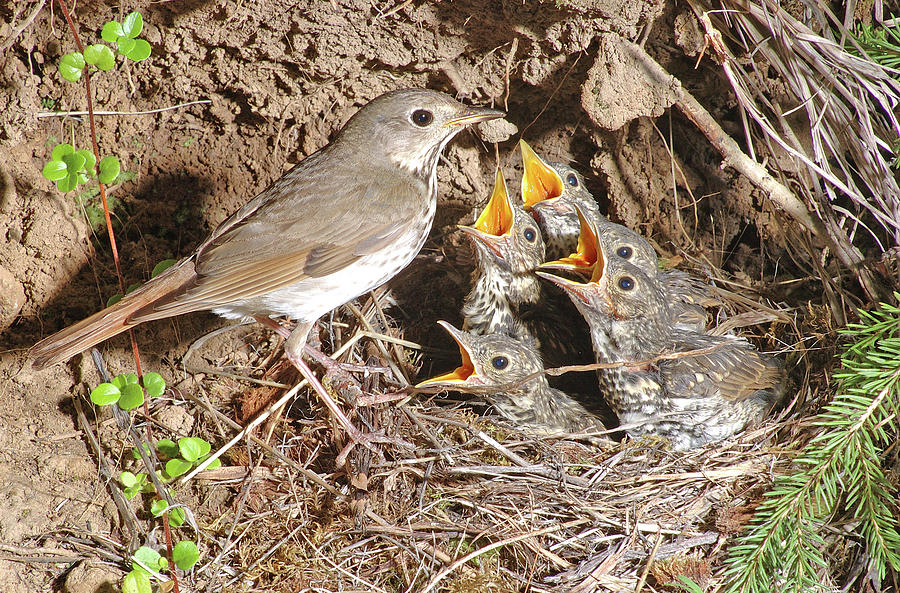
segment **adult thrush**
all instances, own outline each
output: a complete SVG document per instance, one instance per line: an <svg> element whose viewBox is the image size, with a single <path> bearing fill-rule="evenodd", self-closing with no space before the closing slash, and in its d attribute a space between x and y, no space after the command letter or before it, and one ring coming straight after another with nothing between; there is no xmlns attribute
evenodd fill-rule
<svg viewBox="0 0 900 593"><path fill-rule="evenodd" d="M520 205L514 204L508 192L502 173L498 170L492 196L473 226L458 227L472 239L478 266L474 274L474 285L463 304L464 330L481 335L497 332L505 332L518 339L536 341L545 364L552 367L593 362L589 332L567 296L559 290L541 281L533 272L544 260L544 243L537 224ZM569 390L579 391L582 386L574 377L568 377L559 384Z"/></svg>
<svg viewBox="0 0 900 593"><path fill-rule="evenodd" d="M560 163L549 163L540 158L524 140L519 140L523 163L522 194L525 209L530 212L540 226L545 238L547 257L551 259L559 259L573 252L577 244L579 232L579 222L575 209L576 205L591 218L599 222L606 221L605 217L600 213L598 203L585 186L583 177L570 166Z"/></svg>
<svg viewBox="0 0 900 593"><path fill-rule="evenodd" d="M649 242L633 230L622 225L605 220L596 220L590 212L584 212L580 206L575 207L580 229L577 247L571 255L545 264L544 269L554 268L575 271L590 276L597 259L598 245L602 244L605 253L611 257L630 262L652 279L657 281L668 302L675 327L682 329L701 332L706 330L707 320L706 308L721 305L720 301L713 296L709 285L685 272L677 269L659 271L657 254Z"/></svg>
<svg viewBox="0 0 900 593"><path fill-rule="evenodd" d="M271 325L273 316L286 316L298 322L285 341L285 353L312 385L355 440L360 436L326 392L301 357L308 333L320 315L384 283L407 265L419 251L429 233L436 208L436 167L441 151L454 136L468 125L504 116L500 111L463 105L445 94L423 89L403 89L378 96L354 114L330 144L312 154L220 224L196 251L112 306L37 343L28 353L38 369L68 358L139 323L206 309L231 320L251 317Z"/></svg>
<svg viewBox="0 0 900 593"><path fill-rule="evenodd" d="M564 392L553 388L548 384L541 358L533 342L518 340L502 332L480 335L462 331L443 321L438 321L456 342L459 348L462 364L452 372L419 383L417 387L437 387L478 394L490 403L506 419L533 432L544 434L565 434L605 430L600 420Z"/></svg>
<svg viewBox="0 0 900 593"><path fill-rule="evenodd" d="M596 361L616 365L598 371L601 388L630 435L654 434L668 438L676 450L684 450L726 438L762 417L782 394L784 371L777 358L760 353L746 340L731 336L712 336L675 327L666 294L656 281L630 262L609 256L601 242L590 281L580 283L542 272L537 273L562 287L568 293L590 326Z"/></svg>

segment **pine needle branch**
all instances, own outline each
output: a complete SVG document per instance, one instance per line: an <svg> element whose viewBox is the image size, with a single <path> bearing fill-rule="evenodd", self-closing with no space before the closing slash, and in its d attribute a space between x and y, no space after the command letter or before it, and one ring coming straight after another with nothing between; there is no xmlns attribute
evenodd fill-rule
<svg viewBox="0 0 900 593"><path fill-rule="evenodd" d="M870 25L863 25L854 30L854 36L859 46L867 56L877 63L888 68L895 69L900 68L900 27L874 27ZM861 56L861 52L855 52L853 46L847 46L847 50Z"/></svg>
<svg viewBox="0 0 900 593"><path fill-rule="evenodd" d="M900 401L900 308L883 303L876 312L861 312L861 322L849 325L843 333L855 338L842 357L842 371L835 374L838 384L838 394L813 423L822 431L807 444L794 461L794 473L779 477L757 510L749 530L730 548L726 572L729 593L760 593L774 591L822 591L830 577L823 551L826 544L822 535L824 525L852 518L853 531L839 530L848 536L858 535L864 542L864 553L871 573L883 579L888 569L900 570L900 534L898 530L897 487L886 474L880 461L884 451L898 437L898 405Z"/></svg>

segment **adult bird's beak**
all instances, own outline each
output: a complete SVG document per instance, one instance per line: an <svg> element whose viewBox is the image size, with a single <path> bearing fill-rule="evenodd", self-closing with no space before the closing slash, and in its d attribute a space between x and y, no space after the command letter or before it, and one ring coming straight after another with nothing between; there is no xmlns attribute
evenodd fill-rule
<svg viewBox="0 0 900 593"><path fill-rule="evenodd" d="M504 117L506 113L498 110L482 107L466 106L466 109L458 116L444 123L444 127L453 126L466 126L484 121L492 120Z"/></svg>
<svg viewBox="0 0 900 593"><path fill-rule="evenodd" d="M446 387L451 387L462 385L478 385L482 382L472 361L472 357L467 344L467 334L442 320L437 322L448 332L457 344L459 348L462 364L451 372L431 378L417 384L416 388L437 386Z"/></svg>
<svg viewBox="0 0 900 593"><path fill-rule="evenodd" d="M497 169L495 184L491 197L485 208L472 226L459 225L460 229L474 239L482 243L494 253L498 258L502 258L502 253L499 248L500 241L507 239L510 235L513 223L513 211L506 184L501 171Z"/></svg>
<svg viewBox="0 0 900 593"><path fill-rule="evenodd" d="M560 259L544 263L539 268L547 270L562 270L573 271L591 275L598 259L602 259L602 248L599 242L597 232L576 203L575 208L579 218L580 230L576 252Z"/></svg>
<svg viewBox="0 0 900 593"><path fill-rule="evenodd" d="M522 181L522 195L526 211L530 210L536 203L546 200L558 198L562 194L563 186L563 181L557 173L535 153L524 140L520 140L520 148L522 155L524 170Z"/></svg>

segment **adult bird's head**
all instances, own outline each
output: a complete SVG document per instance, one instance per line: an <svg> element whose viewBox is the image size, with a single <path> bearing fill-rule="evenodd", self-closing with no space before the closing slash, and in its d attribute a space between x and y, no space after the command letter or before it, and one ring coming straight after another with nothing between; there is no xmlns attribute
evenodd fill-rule
<svg viewBox="0 0 900 593"><path fill-rule="evenodd" d="M361 153L356 157L369 164L385 156L395 165L424 179L430 178L435 169L442 149L454 136L469 125L503 117L504 112L489 108L468 106L445 94L425 89L410 88L393 91L379 96L363 107L346 123L335 142L356 147Z"/></svg>

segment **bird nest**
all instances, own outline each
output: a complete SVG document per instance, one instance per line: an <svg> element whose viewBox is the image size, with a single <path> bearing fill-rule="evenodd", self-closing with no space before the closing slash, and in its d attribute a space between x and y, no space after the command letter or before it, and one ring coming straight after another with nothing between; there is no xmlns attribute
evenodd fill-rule
<svg viewBox="0 0 900 593"><path fill-rule="evenodd" d="M379 306L384 293L324 324L322 349L348 364L325 374L324 383L345 404L353 423L372 435L372 443L350 447L311 392L292 390L287 398L284 391L298 383L295 369L277 358L269 333L254 329L220 338L232 349L230 375L201 379L201 398L196 387L182 384L177 391L196 405L219 443L239 436L221 451L224 467L198 474L206 492L229 488L235 495L216 516L197 515L208 564L193 572L197 589L248 590L485 591L611 591L664 590L685 577L702 586L722 579L724 549L731 535L741 530L773 477L780 458L771 447L779 426L775 420L728 441L687 452L673 452L665 439L618 440L615 433L553 438L526 433L498 418L479 400L416 392L407 377L415 374L424 358L440 354L403 340ZM220 413L234 402L239 425ZM263 384L249 385L235 374L255 374ZM206 345L187 355L186 365L196 364ZM799 404L796 398L782 416ZM214 356L221 363L221 347Z"/></svg>

